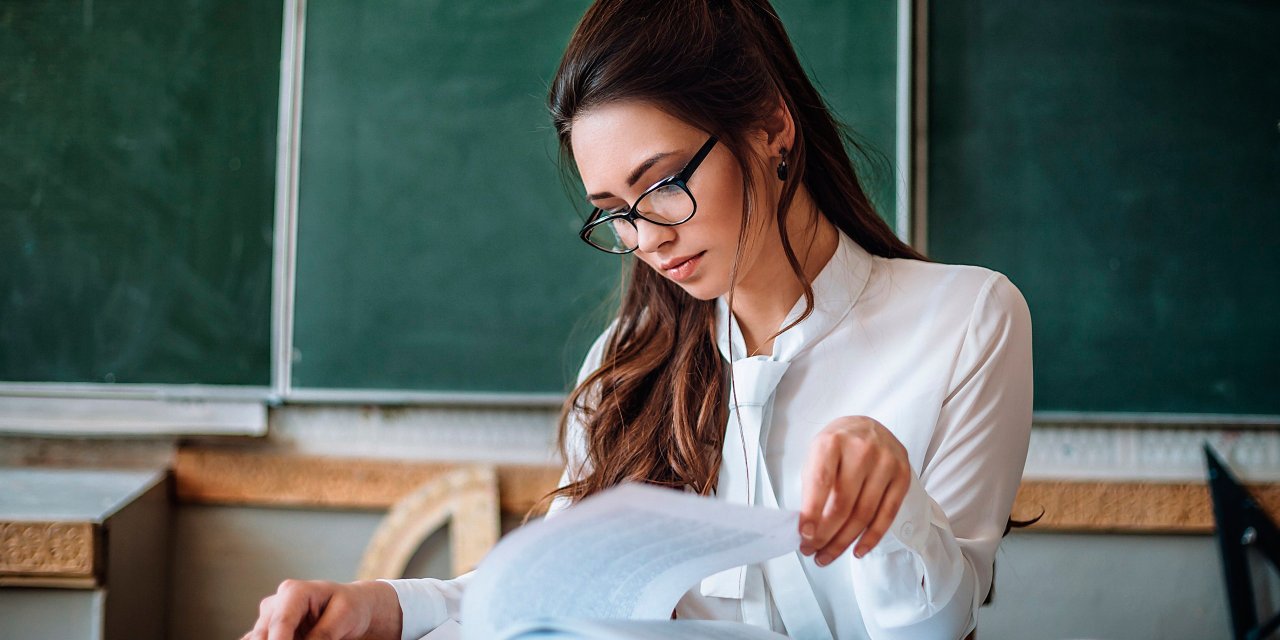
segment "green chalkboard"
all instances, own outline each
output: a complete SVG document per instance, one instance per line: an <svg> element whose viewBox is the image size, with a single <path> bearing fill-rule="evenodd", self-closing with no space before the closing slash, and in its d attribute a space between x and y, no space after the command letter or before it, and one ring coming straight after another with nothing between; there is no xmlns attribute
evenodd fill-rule
<svg viewBox="0 0 1280 640"><path fill-rule="evenodd" d="M575 235L583 212L573 210L580 184L566 192L555 166L556 145L544 107L547 84L586 2L559 0L443 3L400 0L308 2L303 100L293 383L298 388L526 392L561 392L603 322L608 291L619 282L621 260L587 248ZM896 3L813 2L778 3L802 54L844 118L884 153L893 153ZM892 218L892 179L882 177L876 192Z"/></svg>
<svg viewBox="0 0 1280 640"><path fill-rule="evenodd" d="M282 4L241 0L189 0L179 3L0 0L0 381L158 383L269 385L272 227Z"/></svg>
<svg viewBox="0 0 1280 640"><path fill-rule="evenodd" d="M928 217L928 249L937 260L984 264L1008 274L1027 297L1034 321L1036 409L1051 411L1255 414L1280 415L1280 121L1280 3L1251 1L1143 0L1078 0L1071 2L1004 0L952 0L930 3Z"/></svg>

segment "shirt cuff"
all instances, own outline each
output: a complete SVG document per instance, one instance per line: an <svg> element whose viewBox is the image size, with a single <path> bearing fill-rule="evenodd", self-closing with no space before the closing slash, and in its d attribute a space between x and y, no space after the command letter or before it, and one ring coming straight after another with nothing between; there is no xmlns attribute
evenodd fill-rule
<svg viewBox="0 0 1280 640"><path fill-rule="evenodd" d="M866 620L868 616L880 630L909 628L935 616L949 605L965 576L966 563L942 513L928 495L918 477L913 472L910 487L889 529L879 543L861 559L854 559L852 566L855 593ZM966 600L965 607L972 608L971 595ZM891 637L881 634L872 637Z"/></svg>
<svg viewBox="0 0 1280 640"><path fill-rule="evenodd" d="M932 509L928 495L914 471L912 471L908 490L894 519L878 544L863 557L885 556L893 552L906 549L918 554L923 552L926 544L931 523Z"/></svg>
<svg viewBox="0 0 1280 640"><path fill-rule="evenodd" d="M402 612L402 629L401 640L418 640L448 619L449 615L444 597L433 583L435 579L378 579L388 584L396 591Z"/></svg>

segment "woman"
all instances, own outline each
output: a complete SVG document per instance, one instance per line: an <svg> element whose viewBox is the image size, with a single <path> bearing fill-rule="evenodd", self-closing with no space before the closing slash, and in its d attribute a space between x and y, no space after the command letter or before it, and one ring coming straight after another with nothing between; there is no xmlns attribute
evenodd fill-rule
<svg viewBox="0 0 1280 640"><path fill-rule="evenodd" d="M578 25L551 88L549 103L565 156L574 162L594 208L581 237L602 251L635 256L616 321L593 346L562 415L560 437L568 465L550 512L626 480L644 481L742 502L800 510L801 553L709 577L679 601L676 617L740 620L803 637L868 638L961 638L975 628L978 607L991 585L994 554L1006 527L1026 456L1032 412L1030 313L1020 293L1003 275L980 267L932 264L895 237L871 206L848 157L839 127L802 68L779 19L764 0L597 1ZM417 638L457 613L468 576L452 580L400 580L345 584L287 581L263 606L251 638L290 638L300 624L332 637Z"/></svg>

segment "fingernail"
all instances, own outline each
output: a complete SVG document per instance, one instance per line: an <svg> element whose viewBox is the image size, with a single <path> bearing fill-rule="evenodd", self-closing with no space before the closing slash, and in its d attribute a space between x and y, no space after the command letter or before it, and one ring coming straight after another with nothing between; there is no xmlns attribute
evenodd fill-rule
<svg viewBox="0 0 1280 640"><path fill-rule="evenodd" d="M801 533L802 537L806 538L811 538L814 534L814 525L811 523L807 523L801 528Z"/></svg>
<svg viewBox="0 0 1280 640"><path fill-rule="evenodd" d="M830 556L826 554L822 554L816 557L816 562L818 566L824 566L828 564L831 560Z"/></svg>
<svg viewBox="0 0 1280 640"><path fill-rule="evenodd" d="M866 553L866 549L859 548L854 551L854 556L860 560Z"/></svg>

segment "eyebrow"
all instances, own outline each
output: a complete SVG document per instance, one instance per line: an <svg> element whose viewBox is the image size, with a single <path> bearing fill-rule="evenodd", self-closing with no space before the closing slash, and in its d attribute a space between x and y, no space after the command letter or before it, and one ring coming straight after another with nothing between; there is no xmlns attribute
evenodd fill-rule
<svg viewBox="0 0 1280 640"><path fill-rule="evenodd" d="M637 181L659 161L669 156L675 155L676 152L670 151L655 154L639 164L631 173L627 179L627 186L631 187L635 185ZM615 197L611 192L601 192L588 195L587 200L594 200Z"/></svg>

